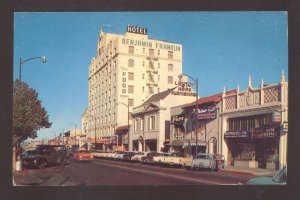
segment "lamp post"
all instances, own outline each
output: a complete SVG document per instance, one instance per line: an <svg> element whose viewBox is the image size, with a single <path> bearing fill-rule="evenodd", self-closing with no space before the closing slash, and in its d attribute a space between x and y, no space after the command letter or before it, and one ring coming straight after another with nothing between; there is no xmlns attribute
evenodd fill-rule
<svg viewBox="0 0 300 200"><path fill-rule="evenodd" d="M195 124L196 128L195 132L196 134L196 156L198 152L198 78L196 78L196 79L186 74L180 74L179 77L179 82L181 82L181 80L183 76L183 75L188 77L193 80L195 85L196 85L196 102L195 106L196 110L196 126ZM206 144L206 141L205 142Z"/></svg>
<svg viewBox="0 0 300 200"><path fill-rule="evenodd" d="M28 61L31 60L36 59L40 59L38 58L42 59L42 62L43 64L46 63L46 57L44 56L40 57L33 57L22 61L21 57L19 63L19 79L21 82L21 72L22 64L23 64Z"/></svg>
<svg viewBox="0 0 300 200"><path fill-rule="evenodd" d="M121 103L123 102L118 102L118 104L121 104L127 107L127 120L128 132L128 150L131 150L129 148L130 144L129 143L130 143L129 136L130 138L129 134L130 136L129 129L129 112L130 114L129 109L129 104Z"/></svg>

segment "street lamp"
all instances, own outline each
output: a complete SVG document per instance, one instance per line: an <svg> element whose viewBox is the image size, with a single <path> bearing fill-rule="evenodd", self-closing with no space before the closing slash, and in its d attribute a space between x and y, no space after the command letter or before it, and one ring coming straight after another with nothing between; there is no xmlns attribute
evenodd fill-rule
<svg viewBox="0 0 300 200"><path fill-rule="evenodd" d="M129 136L130 138L129 134L130 136L129 131L129 104L121 103L123 102L118 102L118 104L121 104L127 107L127 115L128 121L127 119L128 132L128 150L131 150L129 148L130 144L129 143L130 143Z"/></svg>
<svg viewBox="0 0 300 200"><path fill-rule="evenodd" d="M179 82L181 82L181 80L183 76L183 75L188 77L193 80L195 85L196 85L196 105L195 103L196 111L196 126L195 124L196 128L195 132L196 134L196 156L198 153L198 78L196 78L196 79L186 74L181 74L177 77L179 77ZM205 142L206 144L206 140L205 138Z"/></svg>
<svg viewBox="0 0 300 200"><path fill-rule="evenodd" d="M43 64L47 63L46 62L46 56L41 56L43 57L33 57L22 61L21 57L19 63L19 79L21 82L21 72L22 64L23 64L28 61L31 60L35 59L39 59L40 58L41 59Z"/></svg>

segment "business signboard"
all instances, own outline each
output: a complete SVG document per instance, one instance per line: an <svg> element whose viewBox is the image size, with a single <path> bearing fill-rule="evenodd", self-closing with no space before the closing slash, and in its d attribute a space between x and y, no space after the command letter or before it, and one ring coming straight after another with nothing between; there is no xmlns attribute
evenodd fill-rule
<svg viewBox="0 0 300 200"><path fill-rule="evenodd" d="M227 131L224 133L224 137L227 138L249 138L250 134L250 131Z"/></svg>

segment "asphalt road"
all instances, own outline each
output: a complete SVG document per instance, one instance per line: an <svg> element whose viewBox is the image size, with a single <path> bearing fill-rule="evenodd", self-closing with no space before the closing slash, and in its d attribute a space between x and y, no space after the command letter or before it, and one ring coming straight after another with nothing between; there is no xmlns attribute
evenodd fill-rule
<svg viewBox="0 0 300 200"><path fill-rule="evenodd" d="M109 186L128 186L151 185L157 186L164 185L228 185L241 183L243 184L255 176L250 175L236 174L219 172L201 171L194 171L177 168L168 168L157 166L144 165L139 163L130 163L118 161L98 159L96 159L92 162L79 163L71 161L69 165L63 166L55 166L44 169L31 169L21 172L14 173L14 180L16 185L48 186Z"/></svg>

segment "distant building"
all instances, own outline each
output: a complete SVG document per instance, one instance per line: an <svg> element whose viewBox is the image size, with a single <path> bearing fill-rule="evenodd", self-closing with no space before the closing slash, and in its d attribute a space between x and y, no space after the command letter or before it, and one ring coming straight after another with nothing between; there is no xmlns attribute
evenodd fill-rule
<svg viewBox="0 0 300 200"><path fill-rule="evenodd" d="M177 43L148 38L148 30L143 28L128 26L125 34L104 33L101 29L97 45L96 56L92 59L89 67L88 84L88 108L85 115L86 125L86 129L90 143L96 142L96 147L110 149L116 146L116 130L120 131L122 127L127 126L127 130L122 130L126 134L119 134L124 138L119 138L120 142L125 141L128 133L128 121L132 121L130 117L132 112L132 108L141 104L152 95L156 94L176 86L175 82L178 78L178 75L182 73L182 45ZM124 148L128 148L128 144L125 144ZM128 106L130 114L128 116Z"/></svg>

